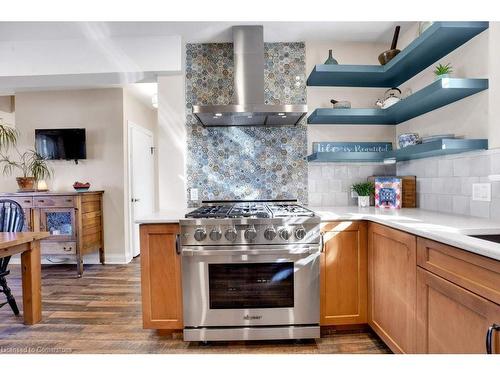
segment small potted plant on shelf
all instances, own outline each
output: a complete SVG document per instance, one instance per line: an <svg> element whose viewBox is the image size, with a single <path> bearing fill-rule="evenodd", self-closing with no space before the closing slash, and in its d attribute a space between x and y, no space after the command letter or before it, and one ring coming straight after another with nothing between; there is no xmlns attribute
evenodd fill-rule
<svg viewBox="0 0 500 375"><path fill-rule="evenodd" d="M449 78L451 73L454 72L450 63L445 64L447 65L438 64L435 68L434 73L436 77L435 78L436 80L444 78Z"/></svg>
<svg viewBox="0 0 500 375"><path fill-rule="evenodd" d="M361 207L368 207L370 204L370 196L372 196L373 195L375 191L375 187L373 182L367 181L369 182L364 182L353 184L351 188L358 196L358 206Z"/></svg>
<svg viewBox="0 0 500 375"><path fill-rule="evenodd" d="M32 191L36 190L36 183L40 180L51 177L51 171L47 165L46 160L34 150L28 150L22 153L17 149L17 140L18 134L17 130L5 124L0 124L0 164L2 175L11 175L16 169L20 171L22 176L16 178L17 183L20 191ZM12 156L5 154L12 148L17 156L17 160L13 160Z"/></svg>

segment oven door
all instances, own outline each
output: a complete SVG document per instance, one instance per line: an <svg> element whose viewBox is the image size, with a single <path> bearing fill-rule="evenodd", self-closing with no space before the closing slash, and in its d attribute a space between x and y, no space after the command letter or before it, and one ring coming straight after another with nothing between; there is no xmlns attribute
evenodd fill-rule
<svg viewBox="0 0 500 375"><path fill-rule="evenodd" d="M276 246L265 246L198 247L184 247L182 253L184 320L184 327L229 327L267 325L302 325L319 324L319 253L317 245L300 245L292 247Z"/></svg>

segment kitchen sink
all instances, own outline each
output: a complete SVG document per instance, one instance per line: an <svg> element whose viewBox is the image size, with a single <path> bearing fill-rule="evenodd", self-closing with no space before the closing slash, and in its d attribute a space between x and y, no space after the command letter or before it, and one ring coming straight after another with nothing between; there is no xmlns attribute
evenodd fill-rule
<svg viewBox="0 0 500 375"><path fill-rule="evenodd" d="M468 236L472 237L488 241L498 243L500 243L500 234L489 234L485 235L470 235Z"/></svg>

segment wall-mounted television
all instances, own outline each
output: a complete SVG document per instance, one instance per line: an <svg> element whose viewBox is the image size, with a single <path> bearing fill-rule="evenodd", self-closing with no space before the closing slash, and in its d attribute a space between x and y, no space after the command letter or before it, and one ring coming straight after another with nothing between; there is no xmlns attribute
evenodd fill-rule
<svg viewBox="0 0 500 375"><path fill-rule="evenodd" d="M35 129L35 143L36 151L44 158L50 160L75 160L86 159L86 134L84 128L67 128L63 129Z"/></svg>

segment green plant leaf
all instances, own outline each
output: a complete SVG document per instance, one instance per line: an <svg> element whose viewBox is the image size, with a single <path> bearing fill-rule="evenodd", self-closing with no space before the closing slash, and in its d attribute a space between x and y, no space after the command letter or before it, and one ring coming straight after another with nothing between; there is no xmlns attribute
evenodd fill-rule
<svg viewBox="0 0 500 375"><path fill-rule="evenodd" d="M353 184L351 188L351 189L359 195L357 196L369 196L373 195L375 190L375 186L373 182L367 181L368 182L364 182Z"/></svg>

